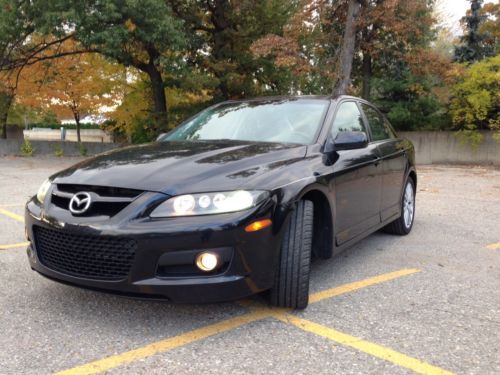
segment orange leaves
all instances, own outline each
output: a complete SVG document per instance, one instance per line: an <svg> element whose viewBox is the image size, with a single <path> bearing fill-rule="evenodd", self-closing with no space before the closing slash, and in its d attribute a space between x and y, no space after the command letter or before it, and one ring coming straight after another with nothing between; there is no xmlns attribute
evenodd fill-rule
<svg viewBox="0 0 500 375"><path fill-rule="evenodd" d="M262 57L266 57L271 55L275 56L277 60L276 63L279 66L291 66L296 64L296 59L299 49L296 41L292 39L272 34L268 34L268 35L252 44L251 51L255 56Z"/></svg>
<svg viewBox="0 0 500 375"><path fill-rule="evenodd" d="M125 22L125 26L130 33L134 32L136 30L137 26L130 18Z"/></svg>
<svg viewBox="0 0 500 375"><path fill-rule="evenodd" d="M126 84L123 68L117 66L108 62L98 54L79 54L71 55L37 64L28 67L23 71L18 86L17 101L25 105L44 108L53 111L60 120L71 118L78 116L81 118L101 112L104 108L116 105L121 99L120 85ZM72 48L69 44L66 48Z"/></svg>
<svg viewBox="0 0 500 375"><path fill-rule="evenodd" d="M278 66L291 68L297 72L303 72L308 71L310 67L305 59L301 55L297 41L289 37L284 37L272 34L270 34L253 43L250 49L255 56L262 57L274 57L275 64Z"/></svg>
<svg viewBox="0 0 500 375"><path fill-rule="evenodd" d="M415 48L410 53L405 55L406 62L408 63L413 74L419 76L433 76L442 79L449 84L454 82L453 66L451 59L429 48Z"/></svg>

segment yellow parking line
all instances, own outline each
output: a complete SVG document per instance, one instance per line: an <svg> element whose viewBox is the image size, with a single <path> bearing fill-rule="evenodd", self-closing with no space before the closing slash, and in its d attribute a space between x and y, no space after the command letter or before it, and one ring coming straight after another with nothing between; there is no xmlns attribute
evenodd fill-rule
<svg viewBox="0 0 500 375"><path fill-rule="evenodd" d="M404 269L397 271L380 275L359 281L354 282L330 289L312 294L309 298L309 303L315 303L325 299L331 298L346 293L369 286L381 283L395 279L404 276L420 272L420 270L416 269Z"/></svg>
<svg viewBox="0 0 500 375"><path fill-rule="evenodd" d="M180 335L157 342L120 354L112 356L60 372L54 375L76 375L100 373L137 360L146 358L159 353L165 352L214 335L228 331L246 324L272 316L280 316L287 313L290 309L265 308L248 301L241 301L244 306L255 308L252 312L211 325L193 330ZM353 283L347 284L311 295L311 298L316 302L328 297L329 295L334 296L351 291L414 273L420 271L415 269L411 270L406 269L381 275Z"/></svg>
<svg viewBox="0 0 500 375"><path fill-rule="evenodd" d="M0 208L0 214L2 214L15 220L22 222L24 222L24 218L23 217L19 215L4 209Z"/></svg>
<svg viewBox="0 0 500 375"><path fill-rule="evenodd" d="M282 314L274 314L273 316L283 322L291 324L303 330L320 336L336 342L342 345L350 347L373 356L390 362L411 370L420 374L453 374L453 373L398 352L386 347L373 343L364 340L315 323L298 317L293 315L280 313Z"/></svg>
<svg viewBox="0 0 500 375"><path fill-rule="evenodd" d="M492 250L496 250L500 249L500 242L496 242L498 243L494 243L486 246L488 249Z"/></svg>
<svg viewBox="0 0 500 375"><path fill-rule="evenodd" d="M0 245L0 250L3 250L12 249L25 247L29 245L29 242L24 242L20 243L10 244L4 245Z"/></svg>
<svg viewBox="0 0 500 375"><path fill-rule="evenodd" d="M147 345L143 347L120 354L112 356L77 367L57 373L56 375L71 375L94 374L109 370L116 367L163 352L215 335L228 331L249 323L263 319L270 316L268 310L259 310L226 320L207 326L167 339Z"/></svg>

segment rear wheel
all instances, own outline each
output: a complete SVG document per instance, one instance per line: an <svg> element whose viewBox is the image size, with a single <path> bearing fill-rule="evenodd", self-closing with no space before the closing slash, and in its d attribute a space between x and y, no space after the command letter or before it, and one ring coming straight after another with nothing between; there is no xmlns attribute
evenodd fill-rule
<svg viewBox="0 0 500 375"><path fill-rule="evenodd" d="M276 273L275 284L270 292L271 303L275 306L304 309L308 304L309 294L310 263L311 257L313 226L313 202L304 200L298 203L296 209L292 214L289 225L285 233L281 249L280 259Z"/></svg>
<svg viewBox="0 0 500 375"><path fill-rule="evenodd" d="M402 213L401 217L396 220L388 225L384 229L388 232L394 234L401 235L405 235L409 234L412 228L414 220L415 208L415 184L412 178L409 177L406 182L401 204L402 206Z"/></svg>

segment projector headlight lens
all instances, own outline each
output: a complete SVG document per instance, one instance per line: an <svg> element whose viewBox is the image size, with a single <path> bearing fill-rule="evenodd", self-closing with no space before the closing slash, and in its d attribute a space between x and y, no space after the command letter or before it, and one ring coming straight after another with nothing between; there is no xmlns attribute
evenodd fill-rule
<svg viewBox="0 0 500 375"><path fill-rule="evenodd" d="M51 182L49 180L45 180L39 188L36 196L38 201L43 204L46 197L47 193L51 186Z"/></svg>
<svg viewBox="0 0 500 375"><path fill-rule="evenodd" d="M254 207L269 197L269 193L265 191L253 191L239 190L237 191L182 195L171 198L159 205L150 215L150 217L157 218L205 215L227 213L242 211Z"/></svg>

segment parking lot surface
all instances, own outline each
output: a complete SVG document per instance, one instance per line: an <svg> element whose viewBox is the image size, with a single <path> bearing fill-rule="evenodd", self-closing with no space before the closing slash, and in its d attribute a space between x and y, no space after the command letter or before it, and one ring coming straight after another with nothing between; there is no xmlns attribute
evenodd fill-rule
<svg viewBox="0 0 500 375"><path fill-rule="evenodd" d="M30 270L25 252L23 205L49 175L80 159L62 159L0 158L0 374L44 374L62 372L68 374L101 373L149 373L153 374L208 373L392 374L427 373L500 374L500 170L480 167L435 166L419 168L416 219L412 233L404 238L377 232L332 260L312 262L311 305L304 311L271 310L263 298L258 296L249 300L207 305L179 305L163 302L139 301L77 289L47 280Z"/></svg>

